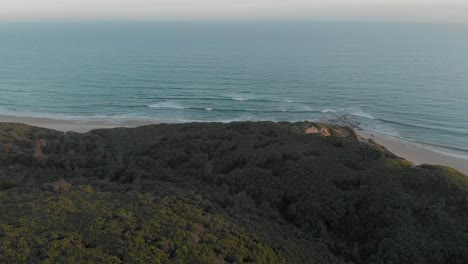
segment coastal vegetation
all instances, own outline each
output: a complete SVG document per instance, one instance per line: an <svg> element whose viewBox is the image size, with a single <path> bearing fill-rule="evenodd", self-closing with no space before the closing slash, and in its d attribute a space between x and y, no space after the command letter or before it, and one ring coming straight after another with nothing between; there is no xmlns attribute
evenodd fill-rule
<svg viewBox="0 0 468 264"><path fill-rule="evenodd" d="M234 262L285 263L284 259L276 255L272 249L260 243L237 226L225 220L222 216L206 214L203 208L209 205L200 200L194 201L166 197L158 198L133 192L127 193L100 192L88 185L63 189L56 192L35 192L21 193L11 190L0 193L0 206L2 214L0 221L0 263L89 263L211 263Z"/></svg>
<svg viewBox="0 0 468 264"><path fill-rule="evenodd" d="M95 130L85 134L67 133L17 124L0 123L0 263L74 263L78 262L95 263L443 263L468 263L468 177L450 168L429 165L415 166L391 153L377 143L360 139L351 128L315 123L240 122L227 124L219 123L164 124L141 127Z"/></svg>

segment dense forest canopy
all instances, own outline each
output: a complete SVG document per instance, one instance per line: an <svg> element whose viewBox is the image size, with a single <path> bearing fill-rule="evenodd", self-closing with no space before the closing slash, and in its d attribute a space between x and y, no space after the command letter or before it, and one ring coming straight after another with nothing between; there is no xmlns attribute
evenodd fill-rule
<svg viewBox="0 0 468 264"><path fill-rule="evenodd" d="M351 128L315 123L240 122L227 124L219 123L164 124L133 128L96 130L83 134L61 132L18 124L0 123L0 262L6 263L169 263L468 263L468 177L452 169L428 165L416 166L396 156L374 142L360 139Z"/></svg>

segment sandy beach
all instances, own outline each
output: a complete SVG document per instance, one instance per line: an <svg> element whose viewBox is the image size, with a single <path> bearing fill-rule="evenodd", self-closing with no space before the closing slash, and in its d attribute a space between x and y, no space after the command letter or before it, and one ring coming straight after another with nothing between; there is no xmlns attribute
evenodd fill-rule
<svg viewBox="0 0 468 264"><path fill-rule="evenodd" d="M378 143L397 155L406 159L417 165L423 164L442 165L452 167L468 175L468 158L464 158L450 155L438 152L417 144L403 141L393 137L369 131L358 130L357 132L361 137L374 140ZM130 120L110 119L88 120L62 120L45 118L27 117L0 115L0 122L5 122L22 123L66 132L70 131L84 133L94 129L124 127L134 127L159 123L154 120Z"/></svg>
<svg viewBox="0 0 468 264"><path fill-rule="evenodd" d="M427 164L448 166L456 169L465 174L468 174L468 158L464 159L464 158L442 153L438 152L417 144L403 141L393 137L368 131L356 131L360 136L367 139L373 139L379 144L383 146L393 153L410 161L416 165Z"/></svg>
<svg viewBox="0 0 468 264"><path fill-rule="evenodd" d="M22 123L34 126L47 128L55 130L67 132L70 131L84 133L94 129L108 128L125 127L136 127L146 125L154 124L159 123L154 120L143 120L145 119L137 120L115 119L78 120L80 119L72 120L64 120L44 118L28 117L16 116L4 115L0 115L0 122Z"/></svg>

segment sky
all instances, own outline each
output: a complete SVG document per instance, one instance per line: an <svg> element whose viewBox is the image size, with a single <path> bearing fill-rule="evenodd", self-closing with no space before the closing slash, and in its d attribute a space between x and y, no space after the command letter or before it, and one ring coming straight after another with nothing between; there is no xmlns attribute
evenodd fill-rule
<svg viewBox="0 0 468 264"><path fill-rule="evenodd" d="M191 0L0 0L0 20L45 19L117 19L121 18L128 19L263 19L352 19L413 20L429 20L453 22L468 22L468 0Z"/></svg>

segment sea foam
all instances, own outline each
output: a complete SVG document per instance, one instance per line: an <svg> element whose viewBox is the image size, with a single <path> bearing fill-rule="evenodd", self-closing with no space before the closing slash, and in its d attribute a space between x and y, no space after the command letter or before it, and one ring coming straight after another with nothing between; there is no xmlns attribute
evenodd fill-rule
<svg viewBox="0 0 468 264"><path fill-rule="evenodd" d="M234 95L236 96L232 96L231 99L235 101L246 101L248 100L244 97L240 95Z"/></svg>
<svg viewBox="0 0 468 264"><path fill-rule="evenodd" d="M165 102L160 102L149 105L148 106L148 107L153 108L163 108L180 109L187 109L188 107L181 106L180 104L174 102L170 102L169 101Z"/></svg>
<svg viewBox="0 0 468 264"><path fill-rule="evenodd" d="M370 114L366 113L361 110L357 110L359 111L354 111L350 113L350 114L354 116L363 117L369 119L375 120L375 117Z"/></svg>

